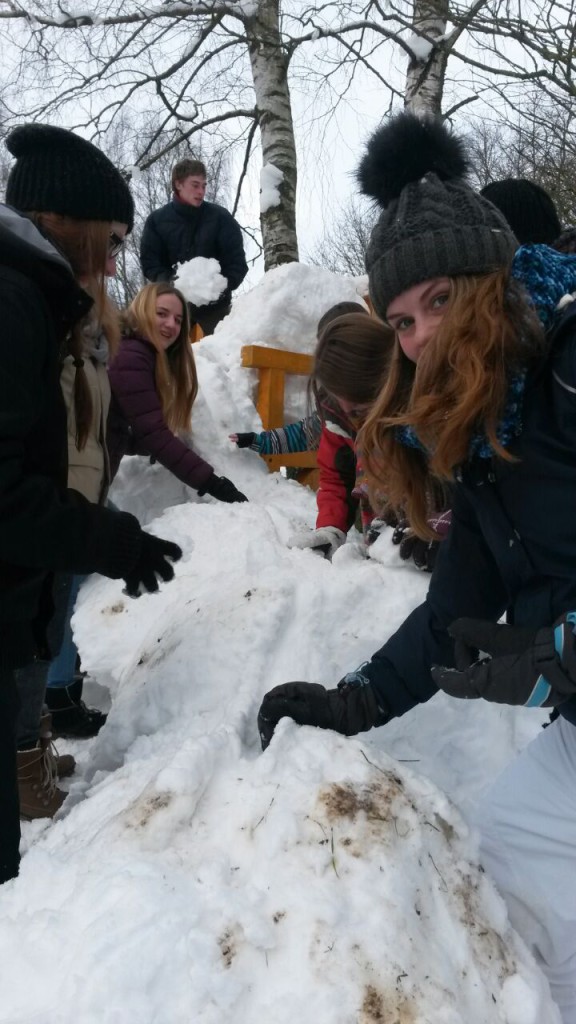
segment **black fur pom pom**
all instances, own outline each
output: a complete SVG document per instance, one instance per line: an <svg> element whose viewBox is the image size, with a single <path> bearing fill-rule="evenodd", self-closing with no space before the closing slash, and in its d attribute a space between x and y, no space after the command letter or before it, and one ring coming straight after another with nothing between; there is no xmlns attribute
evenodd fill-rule
<svg viewBox="0 0 576 1024"><path fill-rule="evenodd" d="M465 177L468 167L464 143L457 137L452 135L441 121L430 118L422 120L412 113L403 113L396 116L374 133L367 145L367 151L360 164L357 175L362 192L385 207L398 196L408 183L418 181L429 172L434 172L442 181Z"/></svg>

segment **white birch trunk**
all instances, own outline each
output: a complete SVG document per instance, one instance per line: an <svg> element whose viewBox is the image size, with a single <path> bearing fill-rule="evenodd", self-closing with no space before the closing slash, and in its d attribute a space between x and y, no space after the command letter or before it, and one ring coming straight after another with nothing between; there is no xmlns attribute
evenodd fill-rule
<svg viewBox="0 0 576 1024"><path fill-rule="evenodd" d="M415 40L415 53L408 66L406 82L405 107L417 115L428 114L440 115L448 52L444 40L449 12L448 0L414 0L413 28ZM429 51L425 56L421 51L426 49L426 39L430 45Z"/></svg>
<svg viewBox="0 0 576 1024"><path fill-rule="evenodd" d="M281 203L270 207L261 214L261 223L266 271L285 262L298 261L298 250L295 209L297 176L296 151L290 97L287 78L288 66L287 54L282 44L279 22L279 0L258 0L257 13L245 21L261 139L263 165L272 164L282 172L283 178L279 187Z"/></svg>

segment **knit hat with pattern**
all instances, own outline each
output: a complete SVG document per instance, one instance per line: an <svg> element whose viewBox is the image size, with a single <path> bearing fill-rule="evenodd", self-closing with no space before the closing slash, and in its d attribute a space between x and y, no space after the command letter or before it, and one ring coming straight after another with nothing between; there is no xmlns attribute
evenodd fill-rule
<svg viewBox="0 0 576 1024"><path fill-rule="evenodd" d="M415 285L436 277L485 274L510 265L518 243L502 214L487 200L472 190L465 180L468 166L463 143L436 119L420 119L413 114L403 113L393 118L371 137L358 171L358 179L363 192L374 199L383 209L372 233L366 256L371 299L379 316L385 319L387 307L395 297Z"/></svg>
<svg viewBox="0 0 576 1024"><path fill-rule="evenodd" d="M548 193L539 185L523 178L510 178L490 183L482 189L480 194L489 200L502 212L521 245L532 243L551 245L560 235L562 228L554 202Z"/></svg>
<svg viewBox="0 0 576 1024"><path fill-rule="evenodd" d="M51 212L82 220L118 221L132 228L134 215L134 204L127 182L106 156L91 143L70 131L56 126L38 124L28 124L17 128L6 138L6 146L16 160L10 171L6 191L6 202L20 211Z"/></svg>

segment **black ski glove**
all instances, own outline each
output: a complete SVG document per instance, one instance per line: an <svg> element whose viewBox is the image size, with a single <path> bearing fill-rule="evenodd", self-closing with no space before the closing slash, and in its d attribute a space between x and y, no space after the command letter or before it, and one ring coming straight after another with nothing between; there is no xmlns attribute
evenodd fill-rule
<svg viewBox="0 0 576 1024"><path fill-rule="evenodd" d="M155 592L159 590L158 575L165 583L174 577L174 571L170 562L179 560L183 554L180 547L174 543L160 539L143 531L141 551L137 563L125 577L125 592L128 596L136 598L140 596L141 590L149 592Z"/></svg>
<svg viewBox="0 0 576 1024"><path fill-rule="evenodd" d="M250 448L255 442L257 436L255 432L246 432L242 433L237 433L235 442L238 448Z"/></svg>
<svg viewBox="0 0 576 1024"><path fill-rule="evenodd" d="M258 726L263 751L268 747L278 721L284 717L291 717L298 725L309 725L332 730L350 736L385 723L389 717L386 710L378 705L372 686L368 683L352 682L348 680L358 679L358 673L351 673L338 684L337 689L327 690L322 685L303 682L293 682L280 685L274 688L265 695L258 714Z"/></svg>
<svg viewBox="0 0 576 1024"><path fill-rule="evenodd" d="M412 560L417 568L429 572L433 572L440 541L429 541L419 538L409 526L408 521L404 519L399 522L394 531L392 538L392 543L399 546L399 553L402 560L407 561Z"/></svg>
<svg viewBox="0 0 576 1024"><path fill-rule="evenodd" d="M449 628L449 634L455 638L455 669L437 666L432 668L432 676L439 687L451 696L465 698L482 698L493 702L532 707L555 707L576 693L576 655L574 630L576 612L569 612L558 619L554 626L537 629L499 625L481 620L465 618L456 620ZM488 658L479 658L479 651L488 654Z"/></svg>
<svg viewBox="0 0 576 1024"><path fill-rule="evenodd" d="M219 500L227 503L246 502L248 501L247 497L238 490L232 482L224 476L220 477L213 474L203 486L198 491L199 496L207 494Z"/></svg>

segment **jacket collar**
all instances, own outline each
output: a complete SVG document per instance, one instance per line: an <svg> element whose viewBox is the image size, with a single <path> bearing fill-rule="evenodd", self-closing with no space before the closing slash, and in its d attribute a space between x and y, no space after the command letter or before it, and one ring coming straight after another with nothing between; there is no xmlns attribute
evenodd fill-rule
<svg viewBox="0 0 576 1024"><path fill-rule="evenodd" d="M0 204L0 263L20 272L29 279L41 290L55 320L58 332L65 335L74 325L87 314L93 305L93 299L77 284L69 263L49 239L42 234L30 219L7 205Z"/></svg>

